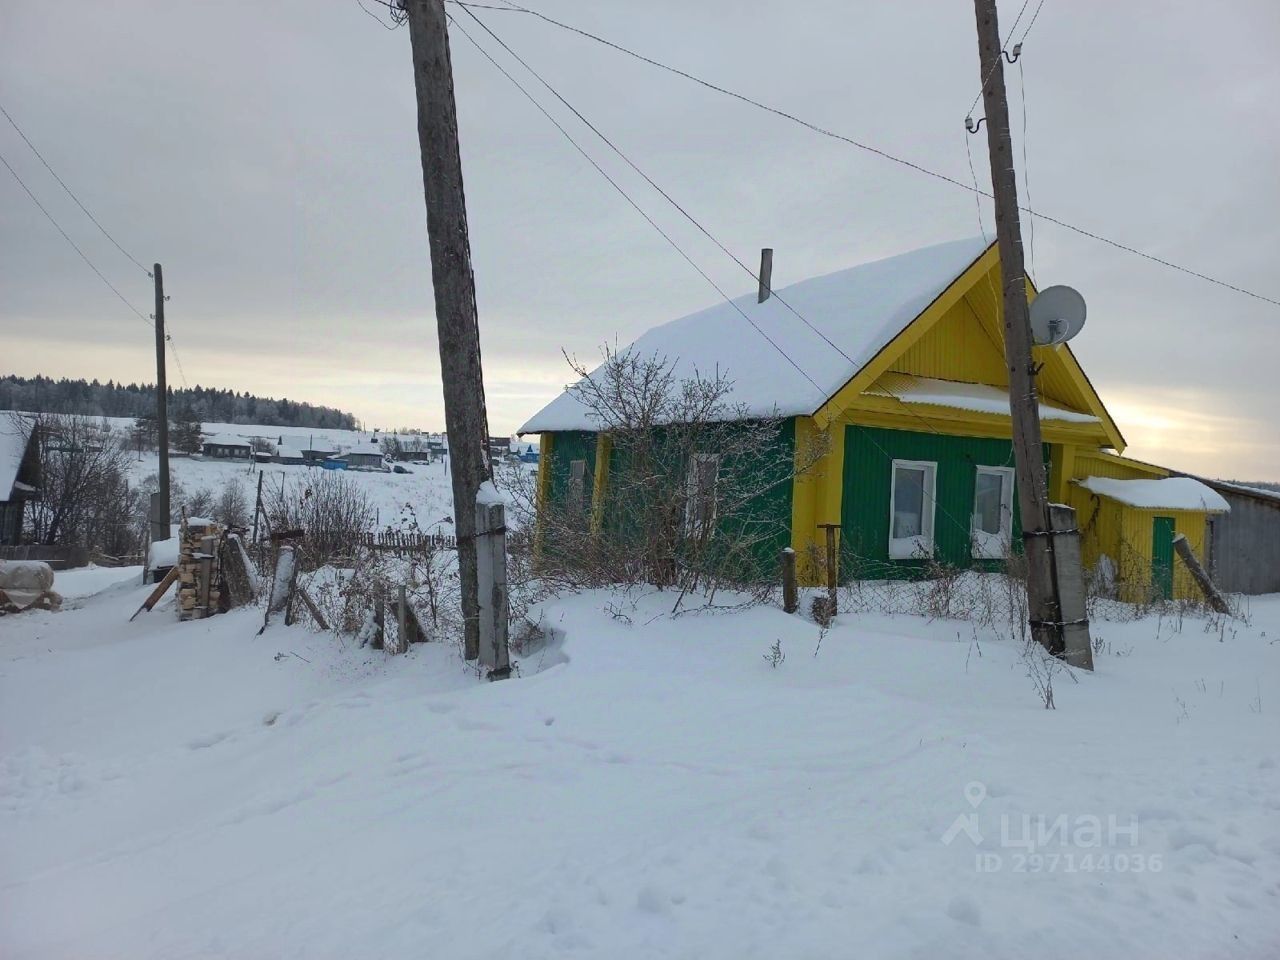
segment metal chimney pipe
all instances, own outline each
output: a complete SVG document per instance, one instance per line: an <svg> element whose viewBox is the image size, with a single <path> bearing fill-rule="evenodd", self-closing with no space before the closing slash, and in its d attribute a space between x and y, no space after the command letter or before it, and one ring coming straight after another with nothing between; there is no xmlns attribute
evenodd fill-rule
<svg viewBox="0 0 1280 960"><path fill-rule="evenodd" d="M763 303L771 296L771 277L774 252L772 248L763 248L761 252L761 261L759 273L759 281L758 302Z"/></svg>

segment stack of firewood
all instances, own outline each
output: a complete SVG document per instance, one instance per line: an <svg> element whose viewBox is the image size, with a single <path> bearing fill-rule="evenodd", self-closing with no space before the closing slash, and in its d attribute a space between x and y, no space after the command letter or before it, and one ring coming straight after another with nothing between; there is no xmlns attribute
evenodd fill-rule
<svg viewBox="0 0 1280 960"><path fill-rule="evenodd" d="M220 612L221 592L221 566L219 560L219 545L224 530L217 524L201 518L187 518L181 524L178 566L178 614L180 620L202 619Z"/></svg>

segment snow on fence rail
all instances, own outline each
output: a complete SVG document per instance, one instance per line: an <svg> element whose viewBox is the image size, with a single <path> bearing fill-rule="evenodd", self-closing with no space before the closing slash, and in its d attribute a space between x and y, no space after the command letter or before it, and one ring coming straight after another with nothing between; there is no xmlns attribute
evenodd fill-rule
<svg viewBox="0 0 1280 960"><path fill-rule="evenodd" d="M408 533L396 531L368 532L355 534L345 531L323 531L307 530L304 539L308 544L330 550L360 547L368 549L406 554L425 553L445 549L456 549L456 537L451 534L431 533Z"/></svg>
<svg viewBox="0 0 1280 960"><path fill-rule="evenodd" d="M10 560L21 561L26 560L47 562L54 570L60 570L84 567L90 563L90 552L86 547L62 545L21 545L17 546L0 546L0 561Z"/></svg>

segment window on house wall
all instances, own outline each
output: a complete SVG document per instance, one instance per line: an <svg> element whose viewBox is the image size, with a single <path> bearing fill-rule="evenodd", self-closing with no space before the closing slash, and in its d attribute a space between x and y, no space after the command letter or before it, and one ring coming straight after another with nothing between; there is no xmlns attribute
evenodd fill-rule
<svg viewBox="0 0 1280 960"><path fill-rule="evenodd" d="M697 536L706 532L716 519L716 491L720 461L719 455L700 453L693 455L689 469L687 483L686 520L686 532Z"/></svg>
<svg viewBox="0 0 1280 960"><path fill-rule="evenodd" d="M912 559L932 556L934 551L934 521L937 466L935 462L894 460L892 466L891 505L889 555L891 559Z"/></svg>
<svg viewBox="0 0 1280 960"><path fill-rule="evenodd" d="M566 501L567 508L572 512L578 513L583 511L586 503L586 459L578 459L569 461L569 477Z"/></svg>
<svg viewBox="0 0 1280 960"><path fill-rule="evenodd" d="M971 527L972 557L982 559L1001 559L1008 556L1011 548L1012 528L1012 506L1014 483L1014 470L1006 467L978 466L976 470L974 500Z"/></svg>

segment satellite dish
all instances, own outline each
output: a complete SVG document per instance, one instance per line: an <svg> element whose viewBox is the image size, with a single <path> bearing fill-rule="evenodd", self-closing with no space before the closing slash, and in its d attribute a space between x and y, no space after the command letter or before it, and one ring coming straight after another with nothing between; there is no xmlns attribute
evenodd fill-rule
<svg viewBox="0 0 1280 960"><path fill-rule="evenodd" d="M1058 345L1071 339L1083 328L1086 317L1086 304L1081 294L1073 288L1063 285L1046 287L1032 301L1029 308L1030 324L1034 343L1039 346Z"/></svg>

